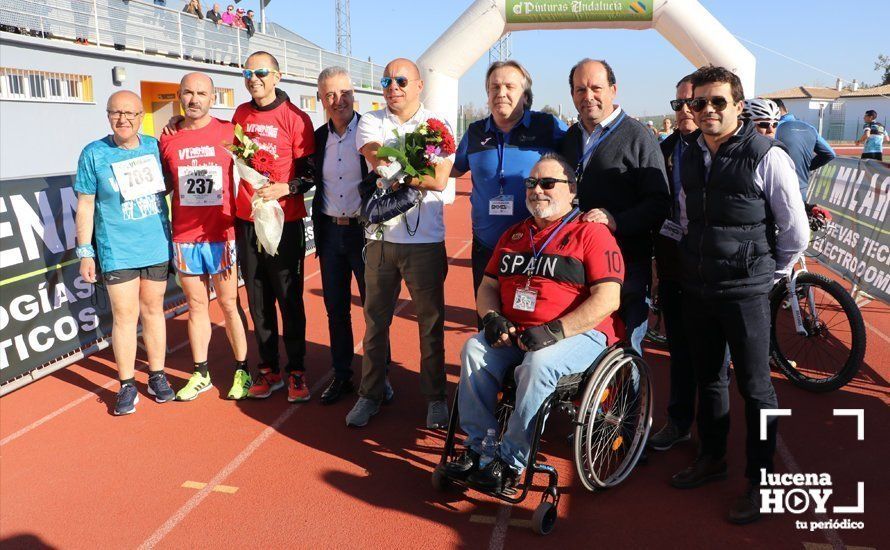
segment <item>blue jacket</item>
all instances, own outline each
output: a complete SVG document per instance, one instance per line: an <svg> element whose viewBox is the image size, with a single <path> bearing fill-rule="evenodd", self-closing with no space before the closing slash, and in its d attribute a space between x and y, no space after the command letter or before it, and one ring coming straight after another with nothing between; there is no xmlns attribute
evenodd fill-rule
<svg viewBox="0 0 890 550"><path fill-rule="evenodd" d="M780 141L785 145L790 156L794 162L802 198L806 201L810 172L826 164L835 158L836 154L829 144L821 137L813 126L803 121L797 119L789 113L780 118L776 133L776 139Z"/></svg>

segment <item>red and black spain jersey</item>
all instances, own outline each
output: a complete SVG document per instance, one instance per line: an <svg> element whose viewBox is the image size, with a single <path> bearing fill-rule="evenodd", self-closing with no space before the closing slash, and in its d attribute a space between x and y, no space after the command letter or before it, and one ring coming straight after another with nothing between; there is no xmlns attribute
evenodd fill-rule
<svg viewBox="0 0 890 550"><path fill-rule="evenodd" d="M565 225L544 250L536 263L529 287L537 291L537 300L534 312L513 309L515 290L524 288L528 279L526 270L533 256L531 242L532 237L537 250L560 224L554 224L542 230L534 226L533 217L513 226L502 235L486 268L486 275L497 278L500 288L502 314L521 329L542 324L558 318L575 309L590 296L590 286L609 281L623 283L624 262L615 238L605 225L574 220ZM595 328L607 336L609 346L625 336L623 324L616 311Z"/></svg>

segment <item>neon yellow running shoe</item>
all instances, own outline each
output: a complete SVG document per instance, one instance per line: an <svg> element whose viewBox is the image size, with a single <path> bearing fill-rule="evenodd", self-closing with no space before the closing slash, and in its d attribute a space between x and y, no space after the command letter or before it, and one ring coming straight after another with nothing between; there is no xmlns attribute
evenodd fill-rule
<svg viewBox="0 0 890 550"><path fill-rule="evenodd" d="M226 398L233 400L241 400L248 397L248 391L252 384L252 380L250 374L246 371L242 369L236 369L234 376L233 384Z"/></svg>
<svg viewBox="0 0 890 550"><path fill-rule="evenodd" d="M195 399L199 394L212 388L211 380L209 373L205 376L198 372L194 372L184 387L179 390L176 395L176 400L181 401L190 401Z"/></svg>

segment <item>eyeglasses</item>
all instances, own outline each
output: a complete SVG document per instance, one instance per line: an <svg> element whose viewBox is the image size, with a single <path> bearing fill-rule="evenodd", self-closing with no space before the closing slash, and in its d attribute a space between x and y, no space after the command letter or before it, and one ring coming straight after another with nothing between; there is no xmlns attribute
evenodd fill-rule
<svg viewBox="0 0 890 550"><path fill-rule="evenodd" d="M385 89L390 87L394 81L400 88L405 88L409 82L414 81L402 76L393 77L389 77L383 76L380 81L381 86Z"/></svg>
<svg viewBox="0 0 890 550"><path fill-rule="evenodd" d="M242 72L243 76L246 80L250 80L254 74L259 78L264 78L268 76L273 73L281 74L277 70L266 68L253 69L255 70L245 69Z"/></svg>
<svg viewBox="0 0 890 550"><path fill-rule="evenodd" d="M721 96L715 96L710 98L698 97L690 101L689 104L690 108L695 112L700 112L710 103L717 112L723 111L729 103L727 99Z"/></svg>
<svg viewBox="0 0 890 550"><path fill-rule="evenodd" d="M758 128L765 129L776 128L778 124L778 122L774 122L762 121L760 122L755 122L755 123Z"/></svg>
<svg viewBox="0 0 890 550"><path fill-rule="evenodd" d="M679 99L671 100L670 103L671 109L676 112L681 111L684 105L690 106L693 100L691 99Z"/></svg>
<svg viewBox="0 0 890 550"><path fill-rule="evenodd" d="M533 189L539 185L544 190L551 190L555 187L556 183L562 182L563 183L570 183L569 180L553 178L552 177L538 178L529 177L524 180L524 184L527 189Z"/></svg>
<svg viewBox="0 0 890 550"><path fill-rule="evenodd" d="M118 119L123 118L131 121L136 119L139 116L143 114L142 112L116 111L108 110L107 113L110 119Z"/></svg>

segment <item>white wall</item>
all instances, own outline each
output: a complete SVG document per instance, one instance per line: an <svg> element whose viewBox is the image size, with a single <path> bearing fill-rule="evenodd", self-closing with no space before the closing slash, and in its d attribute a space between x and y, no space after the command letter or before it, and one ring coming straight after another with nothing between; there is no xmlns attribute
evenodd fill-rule
<svg viewBox="0 0 890 550"><path fill-rule="evenodd" d="M841 98L845 104L845 125L844 136L845 140L854 140L861 136L863 123L863 118L865 111L872 109L878 112L877 121L886 127L890 127L890 97L855 97Z"/></svg>

